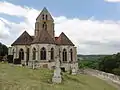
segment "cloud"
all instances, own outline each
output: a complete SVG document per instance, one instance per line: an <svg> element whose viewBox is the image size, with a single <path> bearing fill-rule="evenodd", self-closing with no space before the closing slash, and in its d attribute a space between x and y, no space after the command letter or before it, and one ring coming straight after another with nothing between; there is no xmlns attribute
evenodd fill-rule
<svg viewBox="0 0 120 90"><path fill-rule="evenodd" d="M9 37L9 28L5 27L5 25L0 19L0 39L6 39L6 36Z"/></svg>
<svg viewBox="0 0 120 90"><path fill-rule="evenodd" d="M55 32L56 36L59 36L60 33L63 32L70 38L77 47L78 51L78 53L85 54L110 54L115 53L120 51L120 21L105 20L101 21L100 20L96 20L94 16L86 20L82 20L78 18L68 18L64 16L61 16L57 17L53 16L53 17L55 21ZM0 17L0 41L8 45L8 46L16 39L17 39L20 34L25 30L29 33L29 34L34 35L34 25L36 18L40 12L40 11L30 7L24 7L17 5L12 4L7 2L0 2L0 13L4 13L5 14L24 18L24 20L18 23L9 21L7 19Z"/></svg>
<svg viewBox="0 0 120 90"><path fill-rule="evenodd" d="M17 6L7 2L0 2L0 13L9 14L10 15L21 16L25 16L27 12L27 10L25 9L28 9L20 6Z"/></svg>
<svg viewBox="0 0 120 90"><path fill-rule="evenodd" d="M120 0L104 0L107 2L120 2Z"/></svg>
<svg viewBox="0 0 120 90"><path fill-rule="evenodd" d="M115 22L110 20L109 21L103 20L105 21L93 20L81 20L76 18L74 19L67 19L67 17L65 21L58 24L56 24L56 29L58 34L58 36L62 29L77 46L78 47L78 51L79 53L92 54L97 54L101 53L102 54L113 53L117 51L120 51L120 48L115 46L119 46L120 40L120 29L119 31L120 27L120 23L119 21ZM115 44L112 44L113 43Z"/></svg>
<svg viewBox="0 0 120 90"><path fill-rule="evenodd" d="M37 10L26 6L24 7L17 5L13 5L15 4L10 3L3 1L5 2L0 2L0 13L10 15L12 16L23 17L25 18L26 22L33 25L33 24L35 21L35 19L40 12L40 11Z"/></svg>

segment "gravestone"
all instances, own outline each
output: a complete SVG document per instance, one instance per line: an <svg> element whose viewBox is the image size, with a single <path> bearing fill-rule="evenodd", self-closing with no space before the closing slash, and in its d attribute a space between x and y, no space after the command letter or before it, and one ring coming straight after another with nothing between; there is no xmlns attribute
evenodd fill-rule
<svg viewBox="0 0 120 90"><path fill-rule="evenodd" d="M76 75L77 73L75 68L73 66L72 71L72 75Z"/></svg>
<svg viewBox="0 0 120 90"><path fill-rule="evenodd" d="M7 55L6 54L3 58L3 60L5 63L8 59L7 60Z"/></svg>
<svg viewBox="0 0 120 90"><path fill-rule="evenodd" d="M56 66L54 72L54 74L52 80L53 83L61 83L62 81L61 75L60 62L58 58L57 58L56 62Z"/></svg>
<svg viewBox="0 0 120 90"><path fill-rule="evenodd" d="M71 73L72 75L76 75L77 73L77 71L75 67L75 65L74 63L71 67Z"/></svg>
<svg viewBox="0 0 120 90"><path fill-rule="evenodd" d="M32 69L36 69L37 67L37 61L33 60L32 63Z"/></svg>

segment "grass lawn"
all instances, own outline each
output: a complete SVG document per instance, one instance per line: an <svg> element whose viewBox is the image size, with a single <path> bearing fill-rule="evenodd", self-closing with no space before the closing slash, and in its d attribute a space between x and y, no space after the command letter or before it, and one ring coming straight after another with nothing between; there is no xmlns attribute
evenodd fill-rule
<svg viewBox="0 0 120 90"><path fill-rule="evenodd" d="M64 73L63 78L63 82L60 84L52 84L51 81L52 73L54 72L47 70L49 69L41 69L33 70L28 68L15 66L8 64L6 64L0 63L0 90L118 90L116 89L110 85L106 83L106 82L99 79L98 78L86 75L78 75L74 76Z"/></svg>

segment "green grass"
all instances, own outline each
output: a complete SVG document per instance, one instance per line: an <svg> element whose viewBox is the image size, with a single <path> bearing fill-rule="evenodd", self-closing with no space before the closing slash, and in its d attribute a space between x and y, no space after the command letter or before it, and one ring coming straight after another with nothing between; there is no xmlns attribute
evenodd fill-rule
<svg viewBox="0 0 120 90"><path fill-rule="evenodd" d="M110 85L106 83L106 82L99 79L98 78L86 75L79 75L73 76L66 73L64 73L63 78L63 82L60 84L55 84L51 83L51 79L52 75L53 72L48 70L49 69L40 69L34 70L24 67L20 67L7 64L0 63L0 90L118 90L116 89Z"/></svg>

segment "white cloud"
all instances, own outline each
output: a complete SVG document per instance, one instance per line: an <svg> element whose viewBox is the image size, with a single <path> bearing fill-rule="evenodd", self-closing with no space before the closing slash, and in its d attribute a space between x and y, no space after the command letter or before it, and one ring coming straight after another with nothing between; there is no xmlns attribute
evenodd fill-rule
<svg viewBox="0 0 120 90"><path fill-rule="evenodd" d="M25 16L27 12L27 9L26 11L27 8L24 8L20 6L17 6L7 2L0 2L0 13L9 14L10 15L21 16Z"/></svg>
<svg viewBox="0 0 120 90"><path fill-rule="evenodd" d="M19 6L20 5L15 5L11 3L5 2L0 2L0 13L3 13L9 15L20 17L24 17L27 23L31 24L32 26L35 21L35 19L40 12L40 11L37 10L32 8Z"/></svg>
<svg viewBox="0 0 120 90"><path fill-rule="evenodd" d="M120 2L120 0L104 0L107 2Z"/></svg>
<svg viewBox="0 0 120 90"><path fill-rule="evenodd" d="M87 54L94 53L98 54L96 53L104 53L102 54L109 53L113 53L117 51L120 51L120 47L116 47L116 44L118 45L120 44L120 22L118 21L119 22L109 21L105 21L91 20L87 20L73 19L69 20L71 19L66 19L66 21L59 23L61 24L56 24L57 35L58 34L62 31L60 30L62 30L68 35L77 46L78 48L78 50L81 54L81 52ZM117 43L115 44L111 44L113 43ZM112 49L113 48L115 49Z"/></svg>
<svg viewBox="0 0 120 90"><path fill-rule="evenodd" d="M5 25L0 19L0 40L1 38L6 39L6 35L8 38L9 34L9 28L5 27Z"/></svg>
<svg viewBox="0 0 120 90"><path fill-rule="evenodd" d="M57 37L61 32L65 32L66 35L74 42L78 49L78 53L87 54L106 54L115 53L119 51L120 51L120 21L105 20L103 21L95 20L94 16L91 18L87 20L81 20L78 18L74 18L68 19L68 18L64 16L60 16L58 17L54 17L55 21L55 33ZM4 43L8 45L9 45L25 30L27 30L32 36L34 33L34 25L36 18L40 12L41 11L35 10L37 9L27 7L23 7L6 2L0 2L0 13L3 13L9 15L20 17L24 17L24 21L17 23L9 21L4 18L0 17L0 40Z"/></svg>

